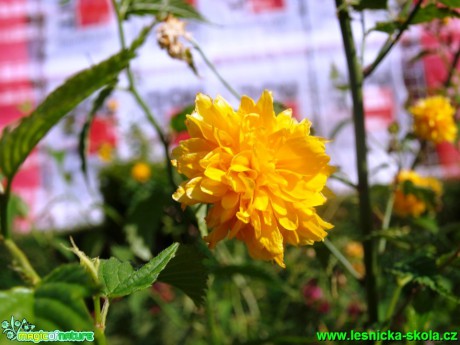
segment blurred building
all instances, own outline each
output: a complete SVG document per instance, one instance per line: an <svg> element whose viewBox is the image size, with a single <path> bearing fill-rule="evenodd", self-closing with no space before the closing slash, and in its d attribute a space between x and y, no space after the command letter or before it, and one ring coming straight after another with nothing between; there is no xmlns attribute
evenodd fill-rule
<svg viewBox="0 0 460 345"><path fill-rule="evenodd" d="M292 108L297 118L309 117L318 136L329 137L337 124L350 117L351 102L345 86L347 78L341 40L333 1L268 0L192 0L192 4L209 20L210 24L189 23L188 29L221 73L238 92L257 98L264 89L272 89L275 99ZM0 128L24 116L50 92L72 74L112 55L120 48L110 0L0 0ZM26 229L32 221L41 228L65 228L70 224L99 221L102 213L93 211L100 198L95 191L97 169L113 156L126 160L134 154L128 139L134 123L140 126L151 140L152 158L162 158L161 148L132 97L126 92L116 91L98 114L90 133L89 155L91 188L87 188L81 173L78 155L78 134L89 110L90 102L84 102L71 114L43 141L26 162L14 182L14 190L30 204L30 217L22 226ZM366 83L365 91L366 125L369 132L370 168L372 181L389 182L397 166L388 160L384 149L388 139L387 126L397 118L406 128L410 124L403 108L410 88L424 90L434 64L409 64L411 55L424 44L420 30L411 30L404 43L397 47ZM172 115L185 106L192 104L197 92L204 92L213 97L220 94L236 106L237 102L195 53L199 78L183 62L170 59L165 52L160 50L153 34L140 51L132 66L139 88L160 123L166 128ZM353 131L351 126L345 126L328 147L333 162L352 180L356 180ZM386 36L376 33L367 37L363 62L371 62ZM149 18L132 18L125 25L127 36L132 40L147 22ZM443 148L439 160L436 155L432 163L441 167L451 164L453 152ZM383 11L366 12L365 30L377 21L385 19ZM361 41L363 31L358 21L355 28L357 42ZM123 77L120 84L127 85Z"/></svg>

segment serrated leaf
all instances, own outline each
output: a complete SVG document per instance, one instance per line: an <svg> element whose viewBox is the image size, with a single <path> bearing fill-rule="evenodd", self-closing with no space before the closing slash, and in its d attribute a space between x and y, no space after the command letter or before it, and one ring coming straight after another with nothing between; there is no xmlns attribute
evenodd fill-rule
<svg viewBox="0 0 460 345"><path fill-rule="evenodd" d="M76 264L70 264L61 266L52 272L42 280L36 289L20 287L5 291L0 291L0 320L9 320L13 315L15 319L25 319L36 326L36 330L52 331L56 330L67 331L71 330L80 331L94 331L93 321L87 309L84 298L91 295L94 288L88 275L80 265ZM5 342L6 337L0 337L0 345L12 344L10 342ZM60 343L63 344L72 344L70 343Z"/></svg>
<svg viewBox="0 0 460 345"><path fill-rule="evenodd" d="M202 305L206 291L208 275L208 268L203 264L206 257L197 247L190 245L182 245L179 249L175 256L168 265L161 273L158 278L158 280L171 285L180 289L192 299L197 306Z"/></svg>
<svg viewBox="0 0 460 345"><path fill-rule="evenodd" d="M28 116L22 119L17 127L8 126L4 130L0 139L0 169L9 180L13 178L20 166L36 145L66 114L94 92L113 80L128 64L130 60L134 55L132 51L125 50L90 68L76 74L55 90Z"/></svg>
<svg viewBox="0 0 460 345"><path fill-rule="evenodd" d="M204 22L208 22L194 7L185 0L137 0L132 2L126 12L126 19L131 15L152 15L162 20L169 14L173 15L180 18L191 19Z"/></svg>
<svg viewBox="0 0 460 345"><path fill-rule="evenodd" d="M136 291L147 288L153 284L156 280L161 271L165 268L168 263L175 255L179 247L179 243L174 243L139 269L135 271L129 262L123 262L115 258L111 258L107 260L101 260L99 268L99 279L103 286L103 293L110 298L128 295Z"/></svg>
<svg viewBox="0 0 460 345"><path fill-rule="evenodd" d="M439 274L435 259L428 255L421 254L398 263L392 268L387 270L391 273L401 278L406 283L411 281L427 287L433 291L458 303L460 303L460 297L453 295L443 280L443 276Z"/></svg>
<svg viewBox="0 0 460 345"><path fill-rule="evenodd" d="M393 268L389 269L390 272L397 275L406 275L411 277L412 280L418 277L429 276L435 275L437 271L436 263L434 259L430 256L421 254L402 261L396 264Z"/></svg>
<svg viewBox="0 0 460 345"><path fill-rule="evenodd" d="M359 11L366 10L380 10L387 9L387 0L360 0L358 4L354 5L353 8Z"/></svg>
<svg viewBox="0 0 460 345"><path fill-rule="evenodd" d="M107 98L112 92L114 88L114 82L100 91L98 95L93 102L93 104L79 135L78 150L79 155L81 162L81 169L86 181L88 182L87 167L87 159L86 161L88 142L88 138L89 130L98 110L101 108Z"/></svg>

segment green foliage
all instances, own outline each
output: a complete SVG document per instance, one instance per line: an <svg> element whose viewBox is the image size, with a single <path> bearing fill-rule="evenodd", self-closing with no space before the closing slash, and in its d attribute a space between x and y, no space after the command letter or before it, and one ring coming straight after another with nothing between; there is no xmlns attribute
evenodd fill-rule
<svg viewBox="0 0 460 345"><path fill-rule="evenodd" d="M452 8L456 8L460 7L460 0L439 0L439 2L447 6Z"/></svg>
<svg viewBox="0 0 460 345"><path fill-rule="evenodd" d="M430 255L420 254L399 262L392 268L388 270L391 273L398 277L400 284L405 284L412 282L422 285L443 296L448 298L456 303L460 303L460 298L452 293L445 279L441 273L436 263L436 259Z"/></svg>
<svg viewBox="0 0 460 345"><path fill-rule="evenodd" d="M180 18L191 19L199 21L206 22L206 19L191 5L185 0L132 0L125 14L125 19L132 15L151 15L156 17L160 20L165 19L169 13L170 14Z"/></svg>
<svg viewBox="0 0 460 345"><path fill-rule="evenodd" d="M399 22L393 21L386 21L384 22L377 22L373 29L371 30L382 32L389 34L391 34L397 30L400 26Z"/></svg>
<svg viewBox="0 0 460 345"><path fill-rule="evenodd" d="M93 102L93 104L85 122L79 135L78 152L80 157L81 163L81 169L84 175L86 180L88 179L87 172L87 163L86 158L88 142L88 136L91 125L95 117L97 112L103 105L105 101L110 95L113 91L115 84L110 84L101 90Z"/></svg>
<svg viewBox="0 0 460 345"><path fill-rule="evenodd" d="M191 245L182 245L177 252L175 256L164 270L159 275L158 280L178 288L188 295L194 302L198 306L203 305L207 286L208 274L208 270L204 263L206 255L195 246Z"/></svg>
<svg viewBox="0 0 460 345"><path fill-rule="evenodd" d="M96 289L90 280L83 267L77 264L70 264L60 266L43 279L36 289L22 287L18 287L4 291L0 291L0 320L8 320L13 316L17 319L27 319L28 322L39 325L38 327L46 331L62 330L63 331L73 330L80 331L93 331L93 321L86 307L85 298L90 296ZM0 337L0 344L10 344L6 338Z"/></svg>
<svg viewBox="0 0 460 345"><path fill-rule="evenodd" d="M354 9L359 11L368 10L383 10L387 9L387 0L359 0L357 4L353 6Z"/></svg>
<svg viewBox="0 0 460 345"><path fill-rule="evenodd" d="M134 292L151 286L156 280L161 271L165 268L169 261L174 257L180 244L176 243L166 249L139 269L135 270L129 262L122 262L114 257L107 260L100 260L99 271L99 279L103 286L103 294L110 298L128 295Z"/></svg>
<svg viewBox="0 0 460 345"><path fill-rule="evenodd" d="M83 71L70 78L61 86L54 91L28 116L22 119L18 125L14 128L10 126L5 128L0 139L0 169L5 176L10 180L13 178L20 166L39 141L57 124L59 120L86 98L94 92L105 85L113 81L118 75L128 64L130 60L134 55L133 51L127 50L121 52L98 64L93 67Z"/></svg>
<svg viewBox="0 0 460 345"><path fill-rule="evenodd" d="M442 19L450 17L457 17L460 15L451 9L439 7L435 4L428 4L428 5L421 7L413 19L411 23L413 24L417 24L429 22L435 19Z"/></svg>
<svg viewBox="0 0 460 345"><path fill-rule="evenodd" d="M194 111L195 107L194 105L190 105L185 107L179 112L173 116L170 122L170 125L171 129L177 133L179 133L187 130L187 128L185 124L186 119L186 115L190 114Z"/></svg>

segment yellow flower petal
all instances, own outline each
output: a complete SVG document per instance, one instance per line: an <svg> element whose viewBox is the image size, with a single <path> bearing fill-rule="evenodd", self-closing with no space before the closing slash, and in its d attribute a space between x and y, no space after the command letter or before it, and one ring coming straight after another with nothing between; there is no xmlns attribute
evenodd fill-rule
<svg viewBox="0 0 460 345"><path fill-rule="evenodd" d="M200 203L212 204L205 220L212 232L204 238L212 248L223 238L235 238L245 242L251 256L257 259L272 260L284 268L284 244L303 245L323 240L332 225L322 220L316 213L315 207L325 203L325 185L328 177L334 170L328 165L329 157L325 151L325 140L310 135L310 122L306 120L299 122L293 118L291 110L286 110L277 116L274 112L272 94L265 90L257 102L246 96L242 97L240 105L236 112L221 96L214 100L202 94L197 94L195 111L187 117L187 127L191 138L182 142L173 152L173 161L179 172L189 179L180 185L173 198L184 206Z"/></svg>

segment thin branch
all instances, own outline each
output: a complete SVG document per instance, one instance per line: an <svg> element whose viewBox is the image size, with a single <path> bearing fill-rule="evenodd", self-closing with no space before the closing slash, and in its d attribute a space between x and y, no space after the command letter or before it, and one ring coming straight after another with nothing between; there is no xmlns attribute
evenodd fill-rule
<svg viewBox="0 0 460 345"><path fill-rule="evenodd" d="M168 178L173 189L177 188L174 179L172 165L169 150L169 140L156 120L152 112L138 91L135 85L134 76L129 64L126 70L128 78L129 84L128 88L145 114L149 122L155 129L163 146L166 162ZM123 20L116 0L112 0L112 4L116 14L118 33L119 38L122 49L126 49L126 41L122 22ZM149 29L152 29L156 22L156 20L150 24Z"/></svg>
<svg viewBox="0 0 460 345"><path fill-rule="evenodd" d="M453 76L456 69L456 67L460 59L460 47L456 52L453 59L449 69L447 77L444 83L445 88L449 87L452 81Z"/></svg>
<svg viewBox="0 0 460 345"><path fill-rule="evenodd" d="M240 100L241 96L240 95L225 79L219 72L214 65L208 58L204 52L201 48L197 41L195 41L192 37L188 37L187 39L192 45L194 49L198 51L198 52L201 56L206 64L221 82L227 89L236 99Z"/></svg>
<svg viewBox="0 0 460 345"><path fill-rule="evenodd" d="M364 68L363 73L364 78L367 78L376 68L391 50L396 43L398 42L402 35L409 26L420 8L423 0L418 0L411 12L408 16L406 20L402 23L395 37L393 39L390 35L380 50L375 60L371 64Z"/></svg>
<svg viewBox="0 0 460 345"><path fill-rule="evenodd" d="M345 0L336 0L336 5L342 37L347 63L350 89L353 103L353 114L356 156L356 160L358 177L358 187L360 226L364 237L371 235L373 230L372 214L368 176L367 150L366 135L364 120L363 87L363 77L362 68L359 62L353 37L350 18L347 7L343 7ZM364 260L366 272L365 277L366 294L368 314L368 320L370 324L374 324L378 322L379 318L379 314L378 310L379 304L377 278L377 254L375 246L375 241L372 237L363 242L364 252Z"/></svg>
<svg viewBox="0 0 460 345"><path fill-rule="evenodd" d="M330 240L326 238L324 241L325 246L329 249L329 250L337 259L350 274L359 281L363 278L362 277L360 273L358 273L347 259L335 246Z"/></svg>

